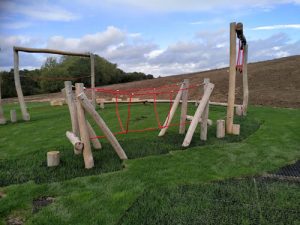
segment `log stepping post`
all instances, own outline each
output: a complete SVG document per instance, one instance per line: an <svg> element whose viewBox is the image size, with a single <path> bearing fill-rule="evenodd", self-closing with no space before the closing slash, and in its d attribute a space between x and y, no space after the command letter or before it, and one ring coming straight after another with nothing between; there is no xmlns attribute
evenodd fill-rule
<svg viewBox="0 0 300 225"><path fill-rule="evenodd" d="M17 117L16 110L12 109L14 110L10 110L10 114L11 122L13 123L17 122Z"/></svg>
<svg viewBox="0 0 300 225"><path fill-rule="evenodd" d="M236 109L235 112L236 110L236 115L241 116L243 115L243 105L237 105L235 109Z"/></svg>
<svg viewBox="0 0 300 225"><path fill-rule="evenodd" d="M49 151L51 152L47 152L47 166L50 167L54 167L59 165L60 161L60 152L58 151Z"/></svg>
<svg viewBox="0 0 300 225"><path fill-rule="evenodd" d="M76 105L77 111L78 121L80 134L81 140L84 144L83 155L85 167L87 169L93 168L94 166L94 161L93 156L91 150L90 141L90 137L88 131L88 127L86 122L85 113L83 108L79 101L76 101ZM76 95L77 95L83 92L83 83L76 83L75 86L76 91ZM91 105L92 107L94 106L92 105Z"/></svg>
<svg viewBox="0 0 300 225"><path fill-rule="evenodd" d="M224 138L225 136L225 120L217 120L217 124L216 137L219 138Z"/></svg>
<svg viewBox="0 0 300 225"><path fill-rule="evenodd" d="M123 160L128 158L126 154L119 143L116 138L110 130L102 118L97 112L94 108L93 106L88 99L86 95L82 92L80 93L76 94L79 101L85 110L89 113L96 123L100 128L103 132L105 136L112 146L117 154L118 154L119 158Z"/></svg>

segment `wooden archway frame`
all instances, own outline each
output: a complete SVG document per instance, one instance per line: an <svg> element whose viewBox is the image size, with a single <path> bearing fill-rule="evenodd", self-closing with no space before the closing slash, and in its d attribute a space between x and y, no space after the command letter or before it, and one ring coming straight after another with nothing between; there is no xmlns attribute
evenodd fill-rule
<svg viewBox="0 0 300 225"><path fill-rule="evenodd" d="M95 70L94 55L91 53L78 53L65 51L49 49L29 48L23 47L19 47L15 46L13 47L14 57L14 78L16 90L18 96L18 100L21 108L22 116L23 120L28 121L30 120L30 114L28 113L23 94L20 80L19 69L19 52L36 53L45 53L63 55L86 57L90 58L91 62L91 79L92 97L92 101L94 106L96 105L95 92L94 87L95 89Z"/></svg>

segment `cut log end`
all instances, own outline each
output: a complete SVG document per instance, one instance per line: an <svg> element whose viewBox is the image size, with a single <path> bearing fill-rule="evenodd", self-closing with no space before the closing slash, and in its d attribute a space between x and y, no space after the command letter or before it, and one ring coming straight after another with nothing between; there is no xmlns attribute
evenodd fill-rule
<svg viewBox="0 0 300 225"><path fill-rule="evenodd" d="M60 161L60 152L58 151L49 151L51 152L47 152L47 166L50 167L54 167L59 165Z"/></svg>

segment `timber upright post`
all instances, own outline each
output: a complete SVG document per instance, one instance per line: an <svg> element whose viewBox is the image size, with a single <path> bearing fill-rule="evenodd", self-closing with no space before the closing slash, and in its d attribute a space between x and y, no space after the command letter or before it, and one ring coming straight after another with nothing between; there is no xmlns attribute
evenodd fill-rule
<svg viewBox="0 0 300 225"><path fill-rule="evenodd" d="M200 139L206 141L207 139L207 128L208 122L209 106L209 101L208 101L206 106L205 107L202 117L201 124ZM205 78L204 81L204 94L206 90L209 83L210 83L210 79L209 78Z"/></svg>
<svg viewBox="0 0 300 225"><path fill-rule="evenodd" d="M248 79L247 67L248 59L248 45L247 43L244 47L244 53L243 70L243 108L242 115L246 116L247 114L248 104L249 100L249 96Z"/></svg>
<svg viewBox="0 0 300 225"><path fill-rule="evenodd" d="M236 23L234 22L230 24L230 60L229 77L229 81L228 100L227 110L226 127L226 133L231 134L233 125L234 113L235 92L236 68Z"/></svg>
<svg viewBox="0 0 300 225"><path fill-rule="evenodd" d="M91 53L90 55L91 65L91 80L92 96L92 103L94 107L96 107L96 103L95 88L95 59L94 54Z"/></svg>
<svg viewBox="0 0 300 225"><path fill-rule="evenodd" d="M180 121L179 134L184 134L186 129L186 125L185 127L187 114L188 100L188 93L189 83L189 79L184 79L183 86L182 100L181 111Z"/></svg>
<svg viewBox="0 0 300 225"><path fill-rule="evenodd" d="M2 77L0 74L0 125L2 124L6 124L6 120L3 112L2 103L1 88L2 81Z"/></svg>
<svg viewBox="0 0 300 225"><path fill-rule="evenodd" d="M22 90L19 73L19 56L18 51L17 51L14 46L13 52L14 54L14 78L16 90L18 97L18 99L20 104L22 115L23 120L28 121L30 120L30 116L27 110Z"/></svg>
<svg viewBox="0 0 300 225"><path fill-rule="evenodd" d="M84 109L79 101L76 101L77 114L81 140L84 143L83 156L86 170L94 167L94 163L93 156L91 151L90 138L88 131L88 127L86 121ZM75 84L76 92L76 96L82 93L83 91L83 83L77 83Z"/></svg>

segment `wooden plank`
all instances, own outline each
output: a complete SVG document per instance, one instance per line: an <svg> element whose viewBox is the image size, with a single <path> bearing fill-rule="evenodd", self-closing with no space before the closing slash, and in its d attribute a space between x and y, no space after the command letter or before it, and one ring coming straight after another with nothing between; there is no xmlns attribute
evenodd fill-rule
<svg viewBox="0 0 300 225"><path fill-rule="evenodd" d="M79 101L76 101L77 114L79 127L80 134L81 140L84 143L83 156L86 170L94 167L94 163L93 156L91 150L90 141L87 124L86 122L85 113L83 108ZM77 95L83 92L83 83L76 83L75 85L76 95Z"/></svg>
<svg viewBox="0 0 300 225"><path fill-rule="evenodd" d="M19 73L19 57L18 52L14 51L14 78L16 90L20 106L22 114L22 117L24 121L28 121L30 120L30 116L27 110L27 109L24 98L21 85Z"/></svg>
<svg viewBox="0 0 300 225"><path fill-rule="evenodd" d="M39 48L31 48L16 46L13 47L14 52L19 52L19 51L23 52L32 53L47 53L51 54L66 55L75 56L86 57L90 57L90 54L85 53L81 53L65 51L51 49Z"/></svg>
<svg viewBox="0 0 300 225"><path fill-rule="evenodd" d="M91 80L92 96L92 103L95 108L96 106L96 101L95 86L95 56L92 54L90 54L91 68Z"/></svg>
<svg viewBox="0 0 300 225"><path fill-rule="evenodd" d="M6 124L6 119L4 115L2 104L2 96L1 92L2 80L2 75L0 75L0 125Z"/></svg>
<svg viewBox="0 0 300 225"><path fill-rule="evenodd" d="M236 23L231 23L230 26L230 60L229 77L229 81L228 100L227 110L226 127L226 131L229 135L230 134L232 133L232 129L234 116L234 107L235 97L236 69Z"/></svg>
<svg viewBox="0 0 300 225"><path fill-rule="evenodd" d="M207 139L207 128L208 122L209 106L209 101L208 101L205 107L203 114L201 118L201 124L200 139L204 141L208 140ZM207 86L210 82L210 79L209 78L205 78L204 81L204 93L206 90Z"/></svg>
<svg viewBox="0 0 300 225"><path fill-rule="evenodd" d="M248 78L247 66L248 60L248 45L247 43L244 47L244 54L243 71L243 115L247 116L248 103L249 99L249 95Z"/></svg>
<svg viewBox="0 0 300 225"><path fill-rule="evenodd" d="M169 114L169 116L167 115L166 119L163 125L164 128L162 128L158 136L163 136L166 132L168 128L169 124L170 125L180 101L180 99L182 95L183 83L180 87L180 89L177 94L170 111Z"/></svg>
<svg viewBox="0 0 300 225"><path fill-rule="evenodd" d="M100 142L99 139L95 138L97 136L94 130L91 125L87 120L86 123L87 121L88 130L90 138L92 144L94 149L101 149L102 147Z"/></svg>
<svg viewBox="0 0 300 225"><path fill-rule="evenodd" d="M210 96L214 88L214 84L210 83L209 83L205 91L202 99L195 113L192 121L190 125L184 140L182 146L185 147L189 146L196 128L203 113L207 104L208 104Z"/></svg>
<svg viewBox="0 0 300 225"><path fill-rule="evenodd" d="M184 134L186 129L186 120L188 104L188 93L189 83L189 79L184 79L183 84L183 88L187 90L183 90L182 94L182 98L181 113L180 119L179 134Z"/></svg>
<svg viewBox="0 0 300 225"><path fill-rule="evenodd" d="M86 95L82 92L77 94L77 97L81 104L84 108L91 116L95 121L96 123L100 128L104 134L105 136L111 144L118 155L120 159L127 159L127 157L124 151L119 143L116 138L110 130L103 119L102 118L97 112L89 101Z"/></svg>

